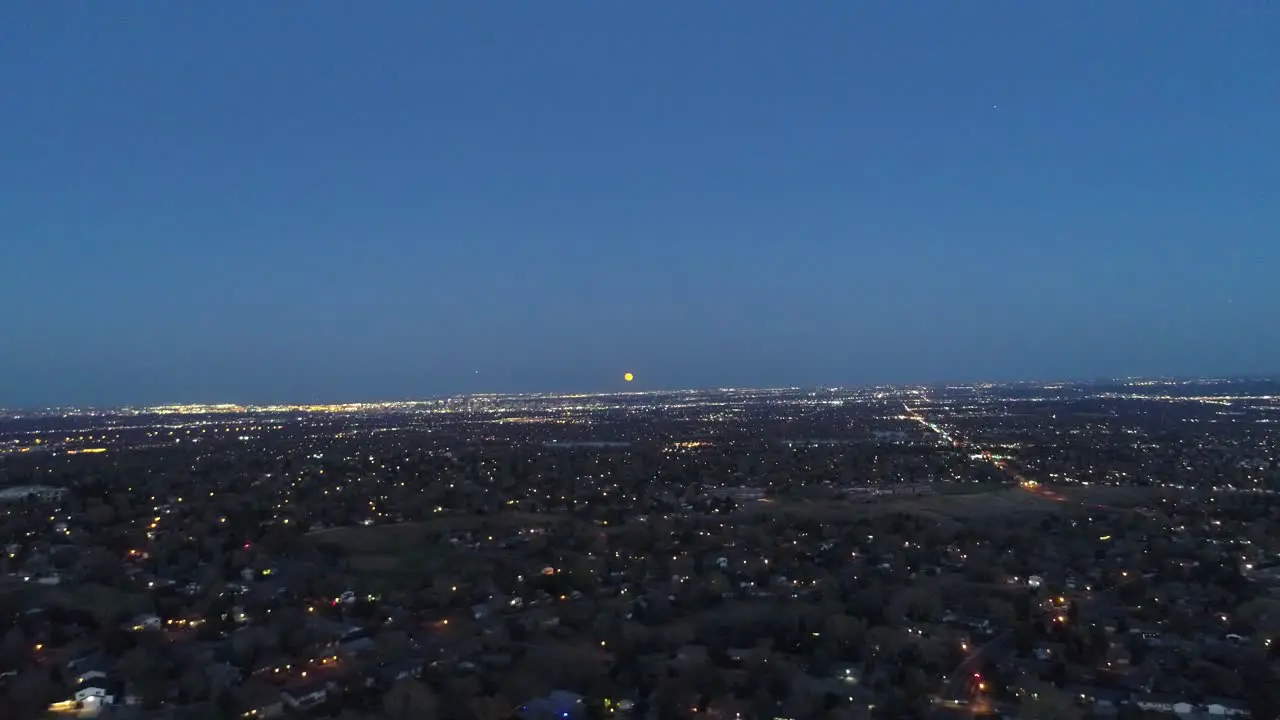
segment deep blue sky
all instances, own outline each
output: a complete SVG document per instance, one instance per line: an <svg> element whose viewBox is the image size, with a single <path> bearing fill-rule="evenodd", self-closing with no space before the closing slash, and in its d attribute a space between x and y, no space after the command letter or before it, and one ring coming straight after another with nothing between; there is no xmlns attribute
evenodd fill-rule
<svg viewBox="0 0 1280 720"><path fill-rule="evenodd" d="M1280 2L896 2L597 2L60 2L9 0L0 14L0 404L383 399L484 390L609 390L634 369L638 387L822 384L1278 371L1280 358Z"/></svg>

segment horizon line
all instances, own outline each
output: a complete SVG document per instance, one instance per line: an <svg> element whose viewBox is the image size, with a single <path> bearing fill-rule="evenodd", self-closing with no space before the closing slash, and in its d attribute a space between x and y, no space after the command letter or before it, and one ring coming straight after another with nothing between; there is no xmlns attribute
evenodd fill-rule
<svg viewBox="0 0 1280 720"><path fill-rule="evenodd" d="M448 393L397 399L302 402L292 401L262 402L194 401L136 404L90 404L82 405L56 404L20 407L0 406L0 412L28 412L58 410L105 411L141 410L167 408L218 407L251 409L267 407L288 407L292 408L411 404L457 399L488 397L592 397L678 393L737 392L745 391L764 392L815 390L836 391L849 391L885 388L890 389L989 386L1070 384L1096 384L1110 382L1184 382L1275 381L1276 374L1247 373L1236 375L1229 374L1201 375L1137 375L1085 378L980 380L944 380L921 382L878 383L859 385L809 385L660 388L607 391L481 391L466 393Z"/></svg>

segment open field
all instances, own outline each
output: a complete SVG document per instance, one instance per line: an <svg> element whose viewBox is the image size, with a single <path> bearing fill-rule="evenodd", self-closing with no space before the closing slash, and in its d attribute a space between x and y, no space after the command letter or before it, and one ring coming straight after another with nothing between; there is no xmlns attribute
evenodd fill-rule
<svg viewBox="0 0 1280 720"><path fill-rule="evenodd" d="M1020 488L1011 488L987 493L955 496L937 495L898 501L896 510L909 512L915 509L944 516L955 520L976 519L999 516L1091 510L1098 506L1116 510L1128 509L1151 501L1158 496L1160 491L1142 487L1064 486L1052 486L1054 496L1050 497Z"/></svg>
<svg viewBox="0 0 1280 720"><path fill-rule="evenodd" d="M1018 487L988 486L985 492L876 497L853 500L788 500L753 504L735 514L742 521L769 516L776 518L839 523L863 518L903 513L949 524L1003 518L1092 511L1099 506L1116 511L1152 502L1160 491L1142 487L1053 486L1050 493L1039 493ZM507 551L494 548L476 550L459 548L441 541L442 534L467 531L479 532L520 527L543 527L568 520L566 515L511 512L486 515L449 515L427 521L389 525L333 528L310 534L308 540L317 544L335 545L345 552L350 569L367 577L393 578L428 574L458 561L484 565L500 561Z"/></svg>
<svg viewBox="0 0 1280 720"><path fill-rule="evenodd" d="M805 501L787 501L760 504L741 511L741 517L787 516L836 522L864 517L898 513L921 515L940 520L962 521L1011 516L1074 512L1100 505L1113 509L1124 509L1151 502L1160 491L1140 487L1056 486L1052 489L1061 499L1055 499L1019 488L1005 486L982 492L963 494L941 494L906 497L879 497L853 501L847 500L817 502Z"/></svg>
<svg viewBox="0 0 1280 720"><path fill-rule="evenodd" d="M498 514L450 514L424 521L393 524L331 528L309 534L305 539L317 546L335 546L344 554L344 566L375 589L386 590L407 584L411 585L465 567L475 575L484 575L499 567L512 551L494 547L475 549L450 543L446 539L449 534L468 531L478 534L503 529L545 527L566 520L568 515L511 512Z"/></svg>
<svg viewBox="0 0 1280 720"><path fill-rule="evenodd" d="M46 586L29 583L10 583L0 587L0 596L6 599L19 598L30 607L57 607L65 610L90 614L103 623L111 623L121 621L129 616L154 610L153 600L147 595L95 583L85 583L72 586Z"/></svg>
<svg viewBox="0 0 1280 720"><path fill-rule="evenodd" d="M740 511L739 515L744 519L766 516L835 522L900 513L929 516L938 519L969 519L1016 513L1055 512L1063 510L1063 505L1019 490L1001 489L985 493L960 495L926 495L911 497L888 497L859 500L837 500L820 502L788 501L758 505Z"/></svg>
<svg viewBox="0 0 1280 720"><path fill-rule="evenodd" d="M431 520L384 525L336 527L309 533L307 537L315 542L338 545L349 552L359 554L392 551L408 546L420 546L424 544L434 544L441 533L476 531L517 527L534 527L554 524L568 518L564 515L513 512L497 514L447 515Z"/></svg>
<svg viewBox="0 0 1280 720"><path fill-rule="evenodd" d="M1134 507L1155 501L1169 494L1168 490L1157 488L1130 486L1108 486L1052 485L1053 489L1070 499L1081 502L1102 504L1122 508Z"/></svg>

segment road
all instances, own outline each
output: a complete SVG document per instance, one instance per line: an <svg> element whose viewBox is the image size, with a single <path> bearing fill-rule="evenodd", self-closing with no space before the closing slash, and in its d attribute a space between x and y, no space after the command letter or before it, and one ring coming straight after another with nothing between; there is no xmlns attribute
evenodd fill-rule
<svg viewBox="0 0 1280 720"><path fill-rule="evenodd" d="M1085 501L1070 500L1058 492L1024 476L1012 463L996 458L991 452L978 449L977 453L1010 478L1023 490L1042 498L1058 502L1071 502L1083 506L1089 506ZM939 436L956 448L969 447L973 449L963 438L956 434L948 432L935 423L929 421L921 412L914 409L904 403L904 408L908 416ZM1093 508L1101 510L1111 510L1115 509L1105 505L1094 504Z"/></svg>
<svg viewBox="0 0 1280 720"><path fill-rule="evenodd" d="M936 718L945 717L948 704L957 701L969 701L971 696L970 689L974 674L986 665L998 661L1013 648L1014 632L1008 629L994 638L982 647L976 650L957 667L944 682L938 697L939 704L932 715Z"/></svg>

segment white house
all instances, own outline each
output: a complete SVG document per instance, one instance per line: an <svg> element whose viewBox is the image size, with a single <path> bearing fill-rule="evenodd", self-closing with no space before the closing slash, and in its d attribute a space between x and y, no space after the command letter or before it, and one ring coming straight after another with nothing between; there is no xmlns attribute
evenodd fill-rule
<svg viewBox="0 0 1280 720"><path fill-rule="evenodd" d="M17 486L0 489L0 502L19 502L30 499L38 499L44 501L59 500L67 490L63 488L37 485L38 486Z"/></svg>
<svg viewBox="0 0 1280 720"><path fill-rule="evenodd" d="M1196 708L1193 704L1180 700L1175 697L1152 695L1144 695L1135 699L1135 703L1140 709L1168 713L1174 713L1180 715L1191 714Z"/></svg>
<svg viewBox="0 0 1280 720"><path fill-rule="evenodd" d="M153 614L142 614L134 618L127 624L127 628L135 632L160 630L162 626L160 618Z"/></svg>
<svg viewBox="0 0 1280 720"><path fill-rule="evenodd" d="M99 683L90 683L75 692L74 697L75 701L79 703L89 704L93 703L108 704L114 703L114 696L109 694L104 685Z"/></svg>
<svg viewBox="0 0 1280 720"><path fill-rule="evenodd" d="M1247 708L1237 704L1224 701L1211 701L1206 706L1206 710L1209 715L1213 717L1236 717L1240 718L1249 717L1251 714Z"/></svg>
<svg viewBox="0 0 1280 720"><path fill-rule="evenodd" d="M281 692L281 699L287 707L295 709L312 707L321 703L326 699L328 690L327 684L321 680L316 680L288 688Z"/></svg>

